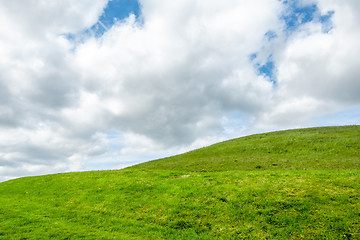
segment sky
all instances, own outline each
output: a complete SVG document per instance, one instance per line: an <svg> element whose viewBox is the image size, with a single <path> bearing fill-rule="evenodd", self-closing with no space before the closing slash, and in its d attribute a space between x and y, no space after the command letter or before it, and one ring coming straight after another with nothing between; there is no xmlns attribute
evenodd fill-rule
<svg viewBox="0 0 360 240"><path fill-rule="evenodd" d="M278 130L309 127L360 124L360 0L223 0L138 0L42 0L0 0L0 181L21 177L66 172L125 168L131 165L184 152L232 138L258 133Z"/></svg>

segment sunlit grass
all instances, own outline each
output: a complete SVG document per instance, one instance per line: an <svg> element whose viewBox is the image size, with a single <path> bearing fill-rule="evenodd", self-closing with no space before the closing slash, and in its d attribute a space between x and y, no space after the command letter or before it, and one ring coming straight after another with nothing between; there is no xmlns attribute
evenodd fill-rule
<svg viewBox="0 0 360 240"><path fill-rule="evenodd" d="M187 153L134 166L134 168L149 169L168 169L194 171L213 171L236 170L300 170L323 169L360 169L360 126L347 126L343 127L336 127L314 128L274 132L249 136L223 142Z"/></svg>
<svg viewBox="0 0 360 240"><path fill-rule="evenodd" d="M359 171L263 171L259 172L249 171L237 171L201 173L166 171L125 170L64 174L20 179L2 183L0 187L1 198L0 203L1 219L0 238L27 239L69 238L104 239L214 239L239 239L243 237L258 239L282 239L287 238L302 239L337 239L360 238L360 179Z"/></svg>
<svg viewBox="0 0 360 240"><path fill-rule="evenodd" d="M61 174L23 178L0 183L0 239L360 239L360 200L359 137L359 126L300 130L256 135L219 144L183 155L148 163L131 168L115 171L101 171ZM265 158L265 149L270 149L271 157ZM294 168L311 170L290 170ZM240 155L239 149L244 149Z"/></svg>

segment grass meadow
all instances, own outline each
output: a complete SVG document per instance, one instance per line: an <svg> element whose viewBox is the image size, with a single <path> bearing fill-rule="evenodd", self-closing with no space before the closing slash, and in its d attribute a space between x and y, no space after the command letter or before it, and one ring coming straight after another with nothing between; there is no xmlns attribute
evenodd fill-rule
<svg viewBox="0 0 360 240"><path fill-rule="evenodd" d="M297 130L250 136L221 143L182 155L155 161L120 170L60 174L21 178L0 183L0 239L360 239L360 211L359 126Z"/></svg>

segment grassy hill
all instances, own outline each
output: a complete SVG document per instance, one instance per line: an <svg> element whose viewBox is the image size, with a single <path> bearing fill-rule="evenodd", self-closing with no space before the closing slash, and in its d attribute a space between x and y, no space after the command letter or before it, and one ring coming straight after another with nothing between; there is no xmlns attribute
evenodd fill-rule
<svg viewBox="0 0 360 240"><path fill-rule="evenodd" d="M223 142L207 147L176 156L148 162L132 167L135 169L167 169L194 171L216 171L239 170L311 170L319 169L323 170L328 169L360 169L360 126L347 126L343 127L331 127L313 128L274 132L269 133L252 135Z"/></svg>
<svg viewBox="0 0 360 240"><path fill-rule="evenodd" d="M22 178L0 183L0 239L360 239L360 171L359 164L360 126L319 128L285 131L255 135L228 141L181 155L149 162L121 170L61 174Z"/></svg>

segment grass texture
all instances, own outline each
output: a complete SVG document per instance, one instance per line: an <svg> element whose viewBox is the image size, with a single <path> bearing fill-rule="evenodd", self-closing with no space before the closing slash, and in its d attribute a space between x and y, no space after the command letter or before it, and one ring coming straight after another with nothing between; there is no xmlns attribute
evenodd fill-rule
<svg viewBox="0 0 360 240"><path fill-rule="evenodd" d="M22 178L0 183L0 239L360 239L360 181L359 156L360 126L348 126L285 131L251 136L232 140L170 158L158 160L121 170L72 173Z"/></svg>
<svg viewBox="0 0 360 240"><path fill-rule="evenodd" d="M133 168L142 169L167 169L194 171L217 171L240 170L318 170L360 169L360 126L345 126L343 127L328 127L301 129L283 131L252 135L223 142L207 147L172 157L152 161L134 166Z"/></svg>

